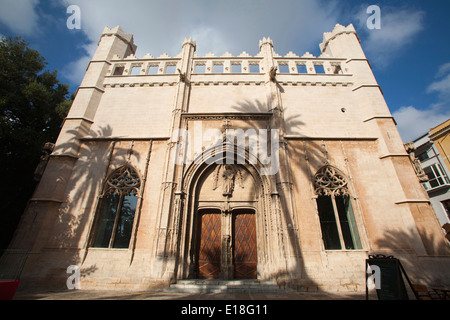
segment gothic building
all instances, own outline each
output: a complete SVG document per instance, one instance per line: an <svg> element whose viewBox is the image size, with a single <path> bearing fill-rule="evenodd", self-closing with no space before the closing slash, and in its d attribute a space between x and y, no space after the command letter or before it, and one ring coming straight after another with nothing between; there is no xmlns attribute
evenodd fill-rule
<svg viewBox="0 0 450 320"><path fill-rule="evenodd" d="M277 55L271 38L261 39L257 56L228 54L197 56L195 41L186 38L177 57L146 55L138 59L132 35L124 33L121 28L105 28L57 141L48 159L39 184L16 232L9 250L26 250L28 257L21 275L21 285L66 288L68 266L77 265L81 270L81 289L144 289L185 279L246 279L273 280L298 290L365 291L365 261L369 254L393 255L401 260L410 278L419 283L448 284L450 277L450 250L427 195L416 174L353 26L338 26L324 35L319 58L307 53L301 56L291 52L284 56Z"/></svg>

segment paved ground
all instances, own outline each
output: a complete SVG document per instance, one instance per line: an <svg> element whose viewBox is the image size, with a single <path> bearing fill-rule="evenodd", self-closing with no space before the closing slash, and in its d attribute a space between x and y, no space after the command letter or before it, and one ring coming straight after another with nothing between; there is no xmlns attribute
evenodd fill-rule
<svg viewBox="0 0 450 320"><path fill-rule="evenodd" d="M67 290L63 291L51 291L17 292L13 300L365 300L365 294L361 293L348 293L338 294L316 293L283 292L281 293L194 293L196 294L187 293L165 292L164 290L144 291L128 291L124 292L116 291L101 291L79 290Z"/></svg>

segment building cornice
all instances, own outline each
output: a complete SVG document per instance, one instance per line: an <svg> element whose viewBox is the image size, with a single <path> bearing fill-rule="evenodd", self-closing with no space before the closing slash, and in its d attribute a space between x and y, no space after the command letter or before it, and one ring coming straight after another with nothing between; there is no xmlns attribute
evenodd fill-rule
<svg viewBox="0 0 450 320"><path fill-rule="evenodd" d="M430 129L430 133L429 138L430 140L434 140L436 139L442 135L446 133L450 132L450 121L449 124L443 128L433 133L432 134Z"/></svg>

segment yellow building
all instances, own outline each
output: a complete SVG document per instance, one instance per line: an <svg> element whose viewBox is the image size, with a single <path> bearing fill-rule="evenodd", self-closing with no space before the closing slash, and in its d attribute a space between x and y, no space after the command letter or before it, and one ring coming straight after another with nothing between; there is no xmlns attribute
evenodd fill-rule
<svg viewBox="0 0 450 320"><path fill-rule="evenodd" d="M429 135L430 133L430 138L436 146L437 149L443 160L443 164L448 168L446 169L450 171L450 119L447 120L434 128L430 130Z"/></svg>
<svg viewBox="0 0 450 320"><path fill-rule="evenodd" d="M431 129L427 133L413 141L416 149L415 154L418 160L420 160L423 170L427 177L426 181L422 181L423 186L429 195L431 203L436 213L438 219L441 226L450 223L450 165L449 161L450 147L450 119Z"/></svg>

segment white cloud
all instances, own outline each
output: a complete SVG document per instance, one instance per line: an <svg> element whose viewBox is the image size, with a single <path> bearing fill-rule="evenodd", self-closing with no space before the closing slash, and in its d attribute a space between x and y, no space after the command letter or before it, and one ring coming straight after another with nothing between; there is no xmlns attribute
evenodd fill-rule
<svg viewBox="0 0 450 320"><path fill-rule="evenodd" d="M92 43L85 45L81 45L82 49L84 50L85 54L75 61L70 62L63 68L61 72L62 76L71 82L79 84L82 80L86 72L87 67L93 56L97 47L97 43Z"/></svg>
<svg viewBox="0 0 450 320"><path fill-rule="evenodd" d="M450 72L448 75L441 80L440 81L436 81L429 85L427 92L434 92L434 91L439 93L442 95L450 95Z"/></svg>
<svg viewBox="0 0 450 320"><path fill-rule="evenodd" d="M145 0L129 0L125 7L123 1L115 0L60 0L63 6L78 5L81 10L81 28L91 43L97 43L105 26L113 27L120 25L125 32L133 34L135 43L138 47L137 56L143 56L148 53L156 57L164 53L174 57L180 53L183 40L190 37L197 42L197 54L201 56L211 51L218 57L227 51L238 56L243 50L254 56L259 50L259 40L269 35L274 41L275 51L280 54L285 54L291 50L300 55L317 48L322 39L323 32L331 31L338 20L339 12L335 10L336 1L299 0L257 0L194 0L190 1L180 0L151 1ZM77 67L77 63L72 63L72 67ZM86 56L79 59L85 60Z"/></svg>
<svg viewBox="0 0 450 320"><path fill-rule="evenodd" d="M416 139L427 132L432 128L445 121L450 118L450 109L443 110L442 105L437 104L425 110L419 110L412 106L402 107L393 113L393 115L397 123L397 127L404 142L408 142Z"/></svg>
<svg viewBox="0 0 450 320"><path fill-rule="evenodd" d="M436 80L427 87L427 93L437 92L439 94L439 98L443 101L450 102L450 62L444 64L440 66L438 71L435 77Z"/></svg>
<svg viewBox="0 0 450 320"><path fill-rule="evenodd" d="M206 26L200 26L192 31L192 39L194 40L204 48L212 52L220 53L218 52L225 53L228 49L223 38L219 31L213 28Z"/></svg>
<svg viewBox="0 0 450 320"><path fill-rule="evenodd" d="M424 22L425 12L419 10L409 9L399 9L386 6L381 6L381 29L367 29L367 20L369 16L366 12L368 5L361 5L354 17L358 22L360 33L363 39L362 44L363 48L373 64L382 68L388 65L404 51L408 44L412 43L414 40L424 28Z"/></svg>
<svg viewBox="0 0 450 320"><path fill-rule="evenodd" d="M35 10L38 4L39 4L39 0L2 0L0 3L0 22L7 26L11 31L20 35L30 35L38 30L39 17Z"/></svg>
<svg viewBox="0 0 450 320"><path fill-rule="evenodd" d="M284 40L292 40L288 43L292 47L295 39L302 44L310 44L313 38L318 48L323 32L332 30L337 21L338 12L333 11L336 2L308 0L280 0L275 3L273 0L260 0L256 1L246 0L197 0L193 1L177 0L154 1L142 0L128 0L129 5L124 8L122 0L61 0L65 6L73 4L80 6L82 19L82 29L91 41L97 42L101 32L105 26L114 27L119 24L125 32L134 34L140 55L150 53L155 56L166 52L170 55L177 55L181 50L181 45L184 38L198 35L202 39L196 39L198 46L198 54L204 54L212 50L208 45L212 44L219 50L227 50L234 54L238 54L245 50L258 52L258 41L264 36L270 36L275 42L280 41L279 51L293 50L285 45ZM220 55L225 52L218 51L213 53Z"/></svg>
<svg viewBox="0 0 450 320"><path fill-rule="evenodd" d="M404 141L410 141L417 138L432 128L449 119L450 119L450 63L447 63L440 66L436 76L437 80L429 85L427 89L427 93L438 93L438 102L431 105L428 109L420 110L412 106L403 107L393 113L393 115L397 122L397 127Z"/></svg>
<svg viewBox="0 0 450 320"><path fill-rule="evenodd" d="M437 72L436 78L442 77L443 76L448 73L450 73L450 62L446 63L440 66L439 69L438 74Z"/></svg>

